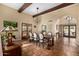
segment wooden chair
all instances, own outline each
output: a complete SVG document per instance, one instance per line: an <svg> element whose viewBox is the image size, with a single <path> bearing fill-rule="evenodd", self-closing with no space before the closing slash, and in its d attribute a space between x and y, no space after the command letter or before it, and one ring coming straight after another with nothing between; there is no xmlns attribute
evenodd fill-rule
<svg viewBox="0 0 79 59"><path fill-rule="evenodd" d="M54 45L54 37L50 31L48 34L48 47L50 47Z"/></svg>

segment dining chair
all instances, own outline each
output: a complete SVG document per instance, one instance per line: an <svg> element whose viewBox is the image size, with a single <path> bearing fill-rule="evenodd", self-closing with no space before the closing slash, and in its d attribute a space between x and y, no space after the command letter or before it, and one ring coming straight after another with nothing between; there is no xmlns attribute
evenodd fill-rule
<svg viewBox="0 0 79 59"><path fill-rule="evenodd" d="M54 44L54 37L51 32L48 32L48 37L49 43L48 41L49 46L53 46Z"/></svg>
<svg viewBox="0 0 79 59"><path fill-rule="evenodd" d="M51 38L52 37L52 33L50 32L48 32L48 36Z"/></svg>
<svg viewBox="0 0 79 59"><path fill-rule="evenodd" d="M33 33L33 39L35 44L37 45L38 41L38 37L37 33Z"/></svg>
<svg viewBox="0 0 79 59"><path fill-rule="evenodd" d="M46 34L46 32L42 32L43 36L47 35Z"/></svg>
<svg viewBox="0 0 79 59"><path fill-rule="evenodd" d="M33 40L33 36L32 32L29 32L29 41L32 42Z"/></svg>
<svg viewBox="0 0 79 59"><path fill-rule="evenodd" d="M39 46L42 46L44 49L44 38L42 33L39 33Z"/></svg>

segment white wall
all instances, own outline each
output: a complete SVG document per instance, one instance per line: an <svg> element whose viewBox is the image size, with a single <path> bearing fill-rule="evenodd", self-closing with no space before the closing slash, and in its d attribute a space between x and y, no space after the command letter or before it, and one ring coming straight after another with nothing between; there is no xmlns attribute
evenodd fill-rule
<svg viewBox="0 0 79 59"><path fill-rule="evenodd" d="M57 25L59 24L59 20L61 19L56 18L55 19L51 13L48 14L43 15L39 16L41 17L41 21L39 25L38 26L38 32L42 30L42 25L46 25L47 29L47 32L52 32L54 35L57 31L56 26ZM51 21L51 22L50 23L50 21Z"/></svg>
<svg viewBox="0 0 79 59"><path fill-rule="evenodd" d="M38 31L41 31L41 27L43 24L47 25L47 31L52 31L50 32L55 33L57 31L56 28L56 24L60 25L61 24L67 24L67 22L64 18L64 16L70 16L74 18L71 22L72 22L72 23L77 25L77 39L76 39L79 43L79 37L78 39L79 35L79 4L74 4L67 7L63 8L62 8L52 12L42 15L41 16L41 23L39 25ZM52 22L50 23L47 21L52 20ZM59 19L59 20L58 21L58 19Z"/></svg>
<svg viewBox="0 0 79 59"><path fill-rule="evenodd" d="M18 24L18 31L16 32L16 36L17 40L21 40L21 24L22 22L32 24L33 25L34 24L33 21L33 17L31 15L23 13L18 13L17 10L10 8L6 6L0 4L0 29L1 31L4 27L3 26L3 20L16 21ZM1 40L0 43L0 55L2 55L1 44Z"/></svg>
<svg viewBox="0 0 79 59"><path fill-rule="evenodd" d="M18 24L18 31L16 33L17 39L21 39L21 24L22 22L32 24L33 26L33 17L31 15L22 13L18 13L17 10L10 8L0 4L0 30L4 28L3 25L3 20L16 21Z"/></svg>

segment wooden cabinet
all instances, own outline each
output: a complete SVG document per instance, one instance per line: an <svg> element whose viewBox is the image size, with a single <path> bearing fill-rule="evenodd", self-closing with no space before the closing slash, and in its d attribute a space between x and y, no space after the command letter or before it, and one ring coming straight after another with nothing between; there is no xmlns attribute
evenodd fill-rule
<svg viewBox="0 0 79 59"><path fill-rule="evenodd" d="M32 32L32 24L22 23L22 39L27 39L28 37L28 32Z"/></svg>
<svg viewBox="0 0 79 59"><path fill-rule="evenodd" d="M3 50L3 56L21 56L22 51L21 50L21 46L17 45L13 45L11 46L7 46L5 50Z"/></svg>

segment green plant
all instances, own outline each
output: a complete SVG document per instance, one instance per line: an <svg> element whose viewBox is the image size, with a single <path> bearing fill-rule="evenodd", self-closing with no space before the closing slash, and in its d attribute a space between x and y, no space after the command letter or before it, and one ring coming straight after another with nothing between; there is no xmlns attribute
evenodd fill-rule
<svg viewBox="0 0 79 59"><path fill-rule="evenodd" d="M7 39L7 35L1 35L1 40L3 40Z"/></svg>

